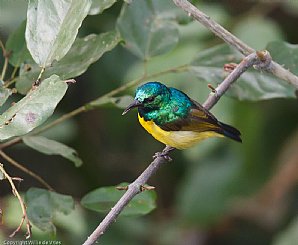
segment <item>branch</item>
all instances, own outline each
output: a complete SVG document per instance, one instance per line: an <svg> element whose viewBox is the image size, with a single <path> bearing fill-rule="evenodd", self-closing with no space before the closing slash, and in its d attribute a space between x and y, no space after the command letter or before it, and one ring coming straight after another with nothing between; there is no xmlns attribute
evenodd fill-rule
<svg viewBox="0 0 298 245"><path fill-rule="evenodd" d="M256 51L243 42L235 36L213 20L208 16L202 12L193 5L186 0L172 0L176 5L185 11L191 16L195 19L202 24L225 42L235 48L244 55L246 56ZM298 77L283 67L279 64L273 61L272 60L270 66L267 66L266 71L271 73L282 80L286 81L292 85L298 90Z"/></svg>
<svg viewBox="0 0 298 245"><path fill-rule="evenodd" d="M246 70L254 65L258 66L262 66L265 67L270 64L271 60L271 58L270 54L266 51L259 51L261 52L257 52L250 54L241 61L236 67L224 80L219 86L210 93L208 98L203 105L206 109L210 110L218 101L220 98L230 87Z"/></svg>
<svg viewBox="0 0 298 245"><path fill-rule="evenodd" d="M19 169L31 176L43 185L49 190L51 191L55 191L47 182L38 175L25 167L13 159L5 153L4 152L0 150L0 156L8 162Z"/></svg>
<svg viewBox="0 0 298 245"><path fill-rule="evenodd" d="M8 64L9 54L6 50L2 41L0 39L0 47L3 51L3 57L5 58L3 67L2 72L0 78L0 80L4 80L7 69Z"/></svg>
<svg viewBox="0 0 298 245"><path fill-rule="evenodd" d="M120 199L93 232L87 239L83 245L89 245L95 243L96 241L107 229L116 219L122 211L128 204L132 199L135 196L143 190L142 186L144 186L148 180L167 160L162 156L158 155L155 159L134 182L129 185L128 189ZM250 67L254 65L270 64L271 58L268 52L264 51L250 54L245 58L242 61L226 78L218 87L211 92L208 98L203 105L207 109L211 109L217 102L221 97L229 88L240 76L244 72ZM162 151L167 153L168 146Z"/></svg>
<svg viewBox="0 0 298 245"><path fill-rule="evenodd" d="M3 166L0 162L0 170L8 181L9 181L10 184L12 189L12 193L18 198L22 211L23 215L19 226L17 228L10 236L10 237L14 237L16 233L20 230L24 222L25 220L26 222L27 231L26 234L26 239L28 239L30 238L32 234L31 229L31 225L27 215L26 208L25 204L22 198L16 188L13 182L13 180L7 173L3 167Z"/></svg>

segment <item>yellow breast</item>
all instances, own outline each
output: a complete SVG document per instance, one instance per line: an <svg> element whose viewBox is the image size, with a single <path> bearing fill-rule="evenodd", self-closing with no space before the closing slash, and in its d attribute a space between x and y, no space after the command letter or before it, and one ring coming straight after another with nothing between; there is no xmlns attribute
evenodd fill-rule
<svg viewBox="0 0 298 245"><path fill-rule="evenodd" d="M210 132L205 132L183 131L166 131L162 129L152 121L146 121L138 114L139 121L142 126L157 140L169 146L174 147L178 149L183 149L188 148L201 141L207 138L214 137L223 137L223 136L215 132L209 131Z"/></svg>

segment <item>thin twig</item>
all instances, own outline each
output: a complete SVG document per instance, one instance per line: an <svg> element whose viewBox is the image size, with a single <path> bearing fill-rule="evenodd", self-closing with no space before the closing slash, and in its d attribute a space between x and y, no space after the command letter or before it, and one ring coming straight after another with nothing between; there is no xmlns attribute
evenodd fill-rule
<svg viewBox="0 0 298 245"><path fill-rule="evenodd" d="M186 0L173 0L174 3L180 8L187 12L188 15L193 17L193 18L199 22L221 39L228 44L234 47L245 56L246 56L256 51L239 39L216 22L210 17L204 13L202 12L196 7L192 4Z"/></svg>
<svg viewBox="0 0 298 245"><path fill-rule="evenodd" d="M7 88L11 85L16 82L17 78L16 76L15 76L18 70L18 69L17 65L16 68L15 66L11 75L10 79L8 79L8 80L4 82L4 87Z"/></svg>
<svg viewBox="0 0 298 245"><path fill-rule="evenodd" d="M172 0L176 5L185 11L191 16L195 19L202 24L225 42L235 48L245 56L255 52L255 50L243 42L235 36L213 20L208 16L186 0ZM279 64L271 60L271 65L267 67L266 71L271 73L277 77L293 85L298 90L298 77L283 67Z"/></svg>
<svg viewBox="0 0 298 245"><path fill-rule="evenodd" d="M141 187L146 184L148 180L157 170L161 165L168 161L163 157L158 155L155 159L135 181L128 186L128 189L121 198L115 205L98 226L93 232L87 239L83 245L90 245L96 242L99 237L102 236L109 226L115 221L118 216L131 200L135 196L142 191ZM207 109L211 109L228 89L240 76L244 72L250 67L254 65L266 64L270 64L271 58L268 52L265 52L265 56L261 56L261 60L259 53L254 53L247 56L227 77L215 90L211 92L209 96L203 105ZM166 148L162 151L167 151L167 146Z"/></svg>
<svg viewBox="0 0 298 245"><path fill-rule="evenodd" d="M48 189L51 191L54 191L54 189L43 179L38 175L25 167L13 159L5 153L4 152L0 150L0 156L1 156L8 162L19 169L31 176L43 185Z"/></svg>
<svg viewBox="0 0 298 245"><path fill-rule="evenodd" d="M7 69L9 56L6 50L2 41L0 39L0 46L3 51L3 57L5 58L3 67L1 75L0 80L4 80Z"/></svg>
<svg viewBox="0 0 298 245"><path fill-rule="evenodd" d="M15 66L12 72L10 79L14 79L16 74L18 70L18 66Z"/></svg>
<svg viewBox="0 0 298 245"><path fill-rule="evenodd" d="M266 65L270 65L271 60L271 56L270 55L267 51L262 51L264 52L258 52L250 54L242 60L224 80L215 90L210 93L208 98L204 104L202 105L208 110L215 105L220 98L229 88L246 70L254 65L261 66L265 68L266 68Z"/></svg>
<svg viewBox="0 0 298 245"><path fill-rule="evenodd" d="M9 181L10 184L12 189L12 193L18 198L22 211L23 215L19 226L17 228L10 236L10 237L14 237L16 233L20 230L24 222L26 222L27 231L26 234L26 239L28 239L30 238L32 234L31 229L31 225L27 215L26 208L25 204L22 198L16 188L11 177L9 176L3 167L3 166L0 162L0 170L8 181Z"/></svg>

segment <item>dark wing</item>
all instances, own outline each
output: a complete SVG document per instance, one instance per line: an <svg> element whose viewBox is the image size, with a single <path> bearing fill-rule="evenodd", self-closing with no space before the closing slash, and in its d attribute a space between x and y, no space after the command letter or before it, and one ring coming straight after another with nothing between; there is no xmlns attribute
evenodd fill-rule
<svg viewBox="0 0 298 245"><path fill-rule="evenodd" d="M176 120L172 122L161 125L159 125L163 130L170 131L191 131L200 132L211 131L215 131L220 133L220 125L217 119L212 114L196 101L192 101L194 104L194 106L190 107L188 114L185 118L181 118Z"/></svg>
<svg viewBox="0 0 298 245"><path fill-rule="evenodd" d="M192 100L194 104L194 106L190 108L187 117L180 119L176 120L172 122L161 125L159 125L163 130L170 131L189 131L202 132L211 131L216 132L232 139L239 142L242 142L241 135L240 131L233 127L224 123L218 121L213 114L206 109L196 101Z"/></svg>

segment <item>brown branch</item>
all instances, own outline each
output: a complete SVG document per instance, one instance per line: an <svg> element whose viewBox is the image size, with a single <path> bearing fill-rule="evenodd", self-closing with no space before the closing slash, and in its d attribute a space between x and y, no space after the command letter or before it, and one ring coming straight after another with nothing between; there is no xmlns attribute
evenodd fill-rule
<svg viewBox="0 0 298 245"><path fill-rule="evenodd" d="M203 105L208 110L212 108L217 102L220 98L229 88L246 70L254 65L260 66L264 66L269 65L271 61L271 57L267 51L261 51L263 52L258 52L250 54L241 61L239 65L236 66L233 70L216 89L210 93L208 98L206 101Z"/></svg>
<svg viewBox="0 0 298 245"><path fill-rule="evenodd" d="M115 221L118 216L131 200L135 196L142 191L142 186L144 186L148 180L167 160L167 159L159 154L155 159L134 182L129 185L128 189L120 199L102 221L85 242L84 245L89 245L95 243L98 238L103 235L109 226ZM247 56L227 77L215 90L211 92L208 98L203 105L207 109L211 109L217 102L221 97L229 88L240 76L244 72L250 67L254 65L270 64L271 58L268 52L265 51L264 54L265 59L260 59L259 53L253 53ZM168 145L162 152L168 152Z"/></svg>
<svg viewBox="0 0 298 245"><path fill-rule="evenodd" d="M51 191L54 191L54 189L43 179L38 175L25 167L13 159L5 153L4 152L0 150L0 156L8 162L19 169L31 176L43 185L48 189Z"/></svg>
<svg viewBox="0 0 298 245"><path fill-rule="evenodd" d="M0 162L0 170L3 174L4 176L9 182L11 186L13 195L14 195L18 198L22 211L23 215L20 223L16 230L10 235L10 237L14 237L16 233L20 230L24 222L26 222L27 231L26 234L26 239L28 239L30 238L32 234L31 229L31 225L27 215L26 208L25 204L22 198L16 188L13 182L13 180L7 173L3 167L3 166Z"/></svg>
<svg viewBox="0 0 298 245"><path fill-rule="evenodd" d="M7 69L8 68L9 54L6 50L2 41L0 39L0 46L3 51L3 57L5 58L3 67L2 72L0 78L0 80L4 80Z"/></svg>
<svg viewBox="0 0 298 245"><path fill-rule="evenodd" d="M235 36L213 20L208 16L186 0L172 0L178 7L182 9L186 12L196 20L202 24L225 42L235 48L244 55L246 56L256 51L243 42ZM298 77L283 67L279 64L273 61L272 60L270 66L267 66L265 70L271 73L282 80L286 81L292 85L298 90Z"/></svg>

